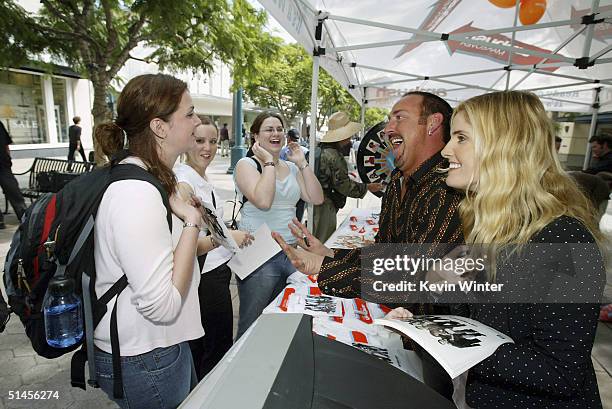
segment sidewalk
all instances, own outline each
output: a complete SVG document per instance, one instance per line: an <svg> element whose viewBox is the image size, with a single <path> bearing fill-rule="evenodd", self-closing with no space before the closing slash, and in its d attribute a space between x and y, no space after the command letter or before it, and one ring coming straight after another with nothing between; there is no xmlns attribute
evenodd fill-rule
<svg viewBox="0 0 612 409"><path fill-rule="evenodd" d="M34 353L17 317L13 315L5 332L0 335L0 408L26 408L30 409L43 408L97 409L118 408L98 389L88 388L86 392L70 386L70 355L53 360L42 358ZM612 409L612 323L600 323L597 331L595 345L592 352L592 356L597 376L604 409ZM229 201L234 200L234 185L231 175L226 174L229 164L229 159L217 156L207 173L224 203L224 213L226 221L232 216L232 205ZM9 400L9 391L57 391L60 398L42 401L28 400ZM0 231L0 257L3 262L17 224L16 217L12 213L4 217L8 228ZM347 204L340 212L338 220L342 221L351 209L357 207L380 207L380 200L369 193L363 200L348 199ZM238 300L235 280L232 280L231 289L234 311L234 334L236 329L238 310ZM26 170L31 160L15 160L14 172ZM612 297L612 274L608 273L607 295ZM27 178L19 177L20 186L27 186ZM4 291L3 284L0 288ZM2 205L4 200L0 198Z"/></svg>

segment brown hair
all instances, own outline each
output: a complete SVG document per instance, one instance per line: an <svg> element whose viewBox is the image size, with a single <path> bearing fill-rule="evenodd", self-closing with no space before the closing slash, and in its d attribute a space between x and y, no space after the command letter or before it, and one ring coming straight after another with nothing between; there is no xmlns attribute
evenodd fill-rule
<svg viewBox="0 0 612 409"><path fill-rule="evenodd" d="M200 116L201 124L202 125L210 125L214 127L217 131L217 132L219 131L218 127L212 120L209 116ZM224 125L226 125L225 123Z"/></svg>
<svg viewBox="0 0 612 409"><path fill-rule="evenodd" d="M131 79L126 85L119 96L117 104L117 117L115 121L102 124L96 127L95 138L105 155L111 157L124 147L124 133L127 140L130 153L140 158L147 165L149 172L159 180L169 195L175 191L177 184L175 176L171 169L162 162L157 151L157 137L150 128L150 123L155 117L169 122L170 117L178 108L183 95L187 88L186 83L172 76L163 74L146 74Z"/></svg>
<svg viewBox="0 0 612 409"><path fill-rule="evenodd" d="M440 113L443 117L442 125L443 129L443 139L446 144L450 141L451 133L451 118L453 110L447 101L435 94L423 91L409 91L402 96L402 98L412 95L422 96L423 98L421 106L421 117L426 119L426 118L435 113Z"/></svg>
<svg viewBox="0 0 612 409"><path fill-rule="evenodd" d="M278 119L284 127L284 124L282 119L280 115L275 113L269 112L262 112L256 117L251 126L250 129L251 134L259 134L260 129L263 122L268 118L273 117Z"/></svg>

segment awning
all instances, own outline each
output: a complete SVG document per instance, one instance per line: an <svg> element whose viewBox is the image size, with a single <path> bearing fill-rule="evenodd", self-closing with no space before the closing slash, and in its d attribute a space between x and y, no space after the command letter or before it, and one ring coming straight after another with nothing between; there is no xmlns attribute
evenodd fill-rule
<svg viewBox="0 0 612 409"><path fill-rule="evenodd" d="M390 106L404 92L417 89L436 93L453 104L478 94L505 89L529 90L538 94L549 111L590 112L596 88L603 87L599 95L601 108L612 105L612 64L610 40L612 36L612 0L542 1L517 1L515 7L503 8L493 5L509 1L425 0L398 1L394 0L259 0L271 15L311 54L317 49L321 55L320 65L349 90L360 103L367 102L367 106ZM519 6L523 3L545 3L545 9L540 20L533 24L521 24L529 18ZM317 48L316 33L319 21L321 25L321 49Z"/></svg>

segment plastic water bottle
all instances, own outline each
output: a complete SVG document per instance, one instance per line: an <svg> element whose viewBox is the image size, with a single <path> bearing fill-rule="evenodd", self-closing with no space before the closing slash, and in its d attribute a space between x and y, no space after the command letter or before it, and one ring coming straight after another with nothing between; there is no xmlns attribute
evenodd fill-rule
<svg viewBox="0 0 612 409"><path fill-rule="evenodd" d="M56 348L65 348L74 345L82 339L83 333L83 321L81 303L80 299L74 292L75 285L73 280L69 278L53 278L49 283L47 296L43 304L46 340L49 345Z"/></svg>

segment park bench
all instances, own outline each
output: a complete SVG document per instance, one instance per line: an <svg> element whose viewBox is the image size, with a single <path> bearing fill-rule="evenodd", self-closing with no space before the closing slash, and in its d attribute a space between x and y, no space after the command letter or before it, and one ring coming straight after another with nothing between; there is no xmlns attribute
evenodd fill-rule
<svg viewBox="0 0 612 409"><path fill-rule="evenodd" d="M29 173L29 186L21 189L22 194L25 198L29 198L31 202L38 198L41 194L49 192L57 192L66 184L82 174L90 171L95 167L95 163L89 162L85 162L69 161L64 159L42 158L39 157L34 159L32 166L24 172L20 173L16 173L13 175L24 175Z"/></svg>

